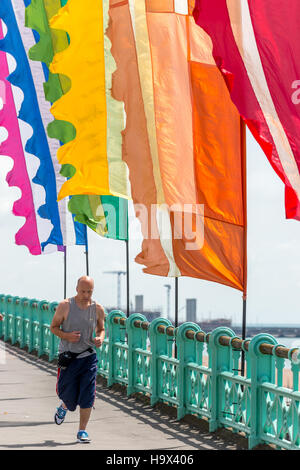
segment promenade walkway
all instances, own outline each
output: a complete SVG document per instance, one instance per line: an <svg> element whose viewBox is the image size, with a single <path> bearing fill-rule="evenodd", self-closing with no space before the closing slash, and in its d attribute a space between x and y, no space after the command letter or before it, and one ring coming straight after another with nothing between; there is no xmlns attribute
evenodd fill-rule
<svg viewBox="0 0 300 470"><path fill-rule="evenodd" d="M61 427L54 424L53 417L58 401L55 390L57 369L55 365L0 340L1 353L0 370L0 450L25 450L29 449L50 450L90 450L94 449L117 450L154 450L162 449L171 451L182 450L228 450L247 449L247 441L242 437L224 429L210 434L207 423L190 417L178 422L172 414L161 406L153 408L143 400L126 396L120 387L107 388L104 384L97 384L95 405L88 428L92 441L89 445L75 442L78 424L78 411L69 414Z"/></svg>

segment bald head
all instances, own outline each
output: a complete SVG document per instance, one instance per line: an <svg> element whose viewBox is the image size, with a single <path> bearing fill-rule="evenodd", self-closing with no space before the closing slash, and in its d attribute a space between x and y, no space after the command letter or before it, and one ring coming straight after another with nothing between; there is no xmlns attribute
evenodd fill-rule
<svg viewBox="0 0 300 470"><path fill-rule="evenodd" d="M91 277L87 276L83 276L78 279L77 284L76 290L77 292L77 299L81 302L90 302L92 297L94 286L94 281Z"/></svg>
<svg viewBox="0 0 300 470"><path fill-rule="evenodd" d="M77 287L80 287L78 286L84 283L85 284L89 284L93 289L94 285L94 281L91 277L87 276L82 276L78 279L77 283Z"/></svg>

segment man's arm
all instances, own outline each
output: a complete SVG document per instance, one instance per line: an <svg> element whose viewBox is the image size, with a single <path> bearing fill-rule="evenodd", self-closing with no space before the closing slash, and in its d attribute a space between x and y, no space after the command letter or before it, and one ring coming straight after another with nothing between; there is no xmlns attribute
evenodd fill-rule
<svg viewBox="0 0 300 470"><path fill-rule="evenodd" d="M69 303L66 299L58 305L50 326L50 330L53 334L62 339L73 343L80 341L80 331L66 332L62 331L60 327L69 311Z"/></svg>
<svg viewBox="0 0 300 470"><path fill-rule="evenodd" d="M105 338L105 329L104 325L105 315L104 310L102 306L98 304L96 304L96 308L97 322L95 330L95 336L94 340L96 347L100 347L102 344Z"/></svg>

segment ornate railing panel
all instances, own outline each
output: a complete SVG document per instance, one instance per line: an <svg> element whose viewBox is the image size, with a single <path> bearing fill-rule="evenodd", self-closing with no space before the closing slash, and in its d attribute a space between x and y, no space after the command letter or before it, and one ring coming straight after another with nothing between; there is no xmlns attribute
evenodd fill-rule
<svg viewBox="0 0 300 470"><path fill-rule="evenodd" d="M178 420L189 414L208 420L210 431L223 427L242 432L248 437L249 449L261 443L268 443L284 449L300 449L300 403L299 380L300 365L298 349L290 350L278 344L275 338L267 334L259 334L243 341L229 328L218 328L207 334L196 324L187 322L175 329L169 320L160 318L148 323L142 314L132 314L127 318L123 312L115 310L105 316L106 337L101 347L97 349L98 365L98 374L106 378L109 387L116 382L125 385L128 395L138 392L149 395L152 406L161 401L177 408ZM0 312L3 316L0 326L0 338L29 351L36 351L38 356L46 355L50 361L57 358L59 339L50 332L51 320L58 304L36 299L21 298L9 295L0 295ZM292 386L288 389L285 377L289 373ZM284 367L286 360L291 364L288 372Z"/></svg>

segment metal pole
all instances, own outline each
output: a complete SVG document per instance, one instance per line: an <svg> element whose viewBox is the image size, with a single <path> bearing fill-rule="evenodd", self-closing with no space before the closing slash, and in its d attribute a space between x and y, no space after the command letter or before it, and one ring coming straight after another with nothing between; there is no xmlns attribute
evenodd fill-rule
<svg viewBox="0 0 300 470"><path fill-rule="evenodd" d="M89 258L88 247L88 243L87 232L86 234L86 246L85 244L86 248L85 252L86 258L86 275L89 276Z"/></svg>
<svg viewBox="0 0 300 470"><path fill-rule="evenodd" d="M68 247L64 246L64 299L66 299L66 288L67 272L67 248Z"/></svg>
<svg viewBox="0 0 300 470"><path fill-rule="evenodd" d="M117 303L118 307L116 308L120 309L121 307L121 273L118 273L118 283L117 290L118 288L117 297Z"/></svg>
<svg viewBox="0 0 300 470"><path fill-rule="evenodd" d="M89 255L88 250L88 238L87 227L85 226L86 235L85 252L84 251L86 258L86 275L89 276L89 258L88 253Z"/></svg>
<svg viewBox="0 0 300 470"><path fill-rule="evenodd" d="M242 118L240 118L241 140L241 151L242 171L243 193L243 206L244 228L243 260L243 282L244 286L243 295L243 305L242 328L242 339L244 340L246 337L246 318L247 296L247 171L246 148L246 126ZM242 350L241 361L241 375L244 376L245 372L245 354Z"/></svg>
<svg viewBox="0 0 300 470"><path fill-rule="evenodd" d="M175 277L175 328L179 327L178 326L178 277ZM176 339L175 342L175 358L177 358L177 350Z"/></svg>
<svg viewBox="0 0 300 470"><path fill-rule="evenodd" d="M170 295L171 285L167 284L165 284L164 287L166 287L167 291L167 318L170 319Z"/></svg>
<svg viewBox="0 0 300 470"><path fill-rule="evenodd" d="M129 239L127 239L126 241L125 239L126 247L126 272L127 290L127 317L129 316L130 308L130 299L129 280Z"/></svg>
<svg viewBox="0 0 300 470"><path fill-rule="evenodd" d="M175 277L175 328L178 327L178 277Z"/></svg>
<svg viewBox="0 0 300 470"><path fill-rule="evenodd" d="M243 298L243 310L242 329L242 340L245 340L246 336L246 313L247 299L245 298ZM245 374L245 353L242 349L241 371L241 375L244 376Z"/></svg>
<svg viewBox="0 0 300 470"><path fill-rule="evenodd" d="M242 333L242 339L244 340L246 337L246 314L247 298L243 299L243 316Z"/></svg>

